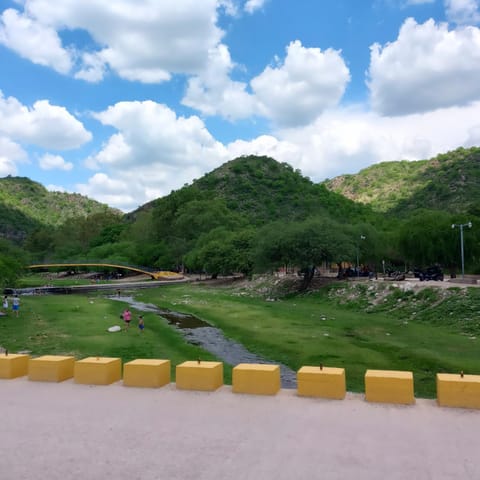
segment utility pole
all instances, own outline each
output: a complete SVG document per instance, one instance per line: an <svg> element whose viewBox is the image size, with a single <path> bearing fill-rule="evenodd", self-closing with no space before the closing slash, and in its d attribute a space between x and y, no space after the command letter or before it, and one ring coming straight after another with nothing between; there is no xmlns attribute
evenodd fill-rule
<svg viewBox="0 0 480 480"><path fill-rule="evenodd" d="M464 279L464 247L463 232L463 228L465 227L472 228L472 222L470 221L464 224L452 224L452 229L456 228L454 227L459 227L460 231L461 255L461 261L462 279Z"/></svg>

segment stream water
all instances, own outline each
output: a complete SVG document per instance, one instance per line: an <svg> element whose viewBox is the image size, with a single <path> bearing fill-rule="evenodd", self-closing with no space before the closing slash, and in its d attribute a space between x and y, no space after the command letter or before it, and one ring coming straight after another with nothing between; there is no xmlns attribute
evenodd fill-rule
<svg viewBox="0 0 480 480"><path fill-rule="evenodd" d="M282 388L296 388L296 373L288 367L277 362L268 360L247 350L244 346L225 337L222 331L197 317L191 315L160 308L156 305L136 301L132 296L109 296L109 298L127 303L133 308L145 312L152 312L158 314L160 317L174 328L178 329L189 343L200 346L214 355L223 361L231 365L236 365L240 363L259 363L278 364L280 367Z"/></svg>

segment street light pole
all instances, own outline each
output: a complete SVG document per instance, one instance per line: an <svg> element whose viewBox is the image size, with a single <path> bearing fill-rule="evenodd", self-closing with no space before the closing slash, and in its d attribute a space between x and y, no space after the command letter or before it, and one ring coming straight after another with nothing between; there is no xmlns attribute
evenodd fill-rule
<svg viewBox="0 0 480 480"><path fill-rule="evenodd" d="M463 228L465 227L472 228L472 222L470 221L464 224L452 224L452 229L456 228L454 227L459 227L460 231L461 254L461 263L462 275L462 279L464 279L464 249L463 232Z"/></svg>
<svg viewBox="0 0 480 480"><path fill-rule="evenodd" d="M360 235L360 239L357 243L357 278L359 277L359 254L360 244L360 240L365 240L366 238L366 236L362 235Z"/></svg>

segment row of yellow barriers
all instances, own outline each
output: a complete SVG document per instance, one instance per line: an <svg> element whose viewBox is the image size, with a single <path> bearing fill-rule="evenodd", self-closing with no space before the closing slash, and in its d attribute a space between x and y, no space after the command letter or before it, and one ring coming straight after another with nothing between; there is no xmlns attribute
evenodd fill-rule
<svg viewBox="0 0 480 480"><path fill-rule="evenodd" d="M106 385L122 380L122 363L120 358L93 357L77 360L72 356L57 356L49 355L33 358L25 354L5 354L0 357L0 379L10 379L28 375L31 381L59 382L73 378L76 383L94 385ZM365 376L365 399L370 402L393 403L406 405L415 403L413 373L406 371L367 370ZM304 366L297 373L297 395L334 399L344 399L346 394L346 383L345 372L343 368ZM475 375L451 374L438 373L436 378L437 382L437 401L440 406L471 408L480 409L480 376ZM232 369L232 392L237 393L268 395L275 395L281 388L279 365L265 364L239 364ZM214 391L223 385L223 362L199 361L185 361L176 366L176 387L184 390ZM155 388L161 387L171 382L171 360L153 359L138 359L123 364L123 382L124 386Z"/></svg>

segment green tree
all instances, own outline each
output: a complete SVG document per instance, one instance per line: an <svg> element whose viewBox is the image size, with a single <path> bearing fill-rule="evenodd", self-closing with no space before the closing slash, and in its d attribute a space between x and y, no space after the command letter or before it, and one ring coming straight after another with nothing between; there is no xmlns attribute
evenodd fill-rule
<svg viewBox="0 0 480 480"><path fill-rule="evenodd" d="M438 263L445 266L451 266L456 264L458 255L456 248L458 233L452 230L451 226L454 221L453 215L445 212L439 211L420 210L416 212L413 216L404 222L399 231L399 244L400 250L407 261L418 267L422 267Z"/></svg>
<svg viewBox="0 0 480 480"><path fill-rule="evenodd" d="M54 248L56 258L67 259L65 260L81 257L86 255L91 247L101 245L102 234L104 236L104 240L108 241L107 233L109 228L114 230L109 232L110 239L114 236L115 230L120 222L117 215L110 212L103 212L101 213L95 213L86 217L80 217L68 219L64 224L55 231L54 236Z"/></svg>
<svg viewBox="0 0 480 480"><path fill-rule="evenodd" d="M44 227L34 230L26 239L24 245L25 250L29 252L33 261L38 261L40 262L48 259L53 253L55 246L55 242L54 231L52 227Z"/></svg>
<svg viewBox="0 0 480 480"><path fill-rule="evenodd" d="M231 212L228 208L223 200L215 199L211 200L195 200L179 208L177 216L172 226L176 235L183 238L188 241L197 239L202 233L206 233L219 227L223 227L231 229L237 228L244 223L239 215Z"/></svg>
<svg viewBox="0 0 480 480"><path fill-rule="evenodd" d="M286 223L276 222L265 227L260 233L258 238L257 259L258 268L277 268L283 265L300 267L304 274L304 282L302 288L307 288L313 277L315 267L325 261L336 261L348 260L355 256L355 246L351 237L344 226L328 218L314 218L301 222Z"/></svg>
<svg viewBox="0 0 480 480"><path fill-rule="evenodd" d="M235 272L239 272L250 278L254 268L254 253L253 253L256 235L254 229L247 229L241 230L232 235L231 239L231 243L234 254L233 268Z"/></svg>
<svg viewBox="0 0 480 480"><path fill-rule="evenodd" d="M253 269L253 256L252 252L255 235L254 231L250 229L233 232L223 227L219 227L203 235L197 242L197 246L188 253L185 258L186 266L190 269L209 273L214 278L220 274L226 275L239 272L247 276L251 276Z"/></svg>
<svg viewBox="0 0 480 480"><path fill-rule="evenodd" d="M15 286L18 278L23 274L25 265L25 252L23 251L6 240L0 238L0 285L2 288Z"/></svg>

